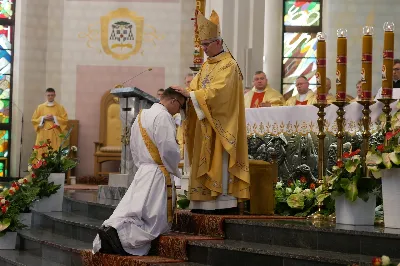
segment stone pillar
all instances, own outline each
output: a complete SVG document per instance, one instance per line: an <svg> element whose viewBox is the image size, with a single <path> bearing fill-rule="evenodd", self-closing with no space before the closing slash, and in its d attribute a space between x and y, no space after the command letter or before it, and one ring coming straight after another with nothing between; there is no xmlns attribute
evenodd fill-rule
<svg viewBox="0 0 400 266"><path fill-rule="evenodd" d="M264 19L264 55L263 70L266 74L268 78L270 86L280 91L282 82L281 78L282 76L282 34L283 28L282 23L283 9L283 5L282 1L267 0L266 2L264 10L265 10Z"/></svg>

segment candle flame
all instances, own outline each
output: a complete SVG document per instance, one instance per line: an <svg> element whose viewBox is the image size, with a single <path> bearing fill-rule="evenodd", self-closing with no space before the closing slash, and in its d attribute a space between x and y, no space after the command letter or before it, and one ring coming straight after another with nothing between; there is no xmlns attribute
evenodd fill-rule
<svg viewBox="0 0 400 266"><path fill-rule="evenodd" d="M393 32L395 27L395 26L393 22L385 22L383 27L384 31Z"/></svg>
<svg viewBox="0 0 400 266"><path fill-rule="evenodd" d="M364 26L363 29L363 34L366 35L373 35L374 31L374 28L371 26Z"/></svg>
<svg viewBox="0 0 400 266"><path fill-rule="evenodd" d="M346 38L347 36L347 29L341 28L337 30L337 37L339 37Z"/></svg>

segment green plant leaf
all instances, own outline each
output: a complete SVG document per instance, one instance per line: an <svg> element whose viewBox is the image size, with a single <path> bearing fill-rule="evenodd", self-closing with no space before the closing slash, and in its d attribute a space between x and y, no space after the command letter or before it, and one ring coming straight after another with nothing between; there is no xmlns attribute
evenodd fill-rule
<svg viewBox="0 0 400 266"><path fill-rule="evenodd" d="M383 163L387 169L391 169L392 167L391 158L390 160L389 153L382 153L382 161Z"/></svg>
<svg viewBox="0 0 400 266"><path fill-rule="evenodd" d="M340 185L345 191L347 190L349 185L350 185L351 181L350 180L346 178L342 178L340 181Z"/></svg>
<svg viewBox="0 0 400 266"><path fill-rule="evenodd" d="M353 202L357 199L358 195L357 183L355 182L351 182L347 187L346 192L345 190L345 195L347 199Z"/></svg>
<svg viewBox="0 0 400 266"><path fill-rule="evenodd" d="M366 157L366 161L367 165L378 165L383 162L381 161L383 160L381 154L375 151L368 151Z"/></svg>
<svg viewBox="0 0 400 266"><path fill-rule="evenodd" d="M0 222L0 232L1 232L5 230L9 227L11 223L11 219L7 218L6 218L1 221Z"/></svg>
<svg viewBox="0 0 400 266"><path fill-rule="evenodd" d="M391 161L392 162L397 165L399 165L400 163L400 154L399 154L395 152L391 152L390 154L389 152L389 157Z"/></svg>
<svg viewBox="0 0 400 266"><path fill-rule="evenodd" d="M351 173L355 172L355 169L356 171L358 164L359 166L359 161L357 160L347 160L345 163L345 168L347 171L347 172Z"/></svg>
<svg viewBox="0 0 400 266"><path fill-rule="evenodd" d="M304 207L304 201L305 199L303 195L301 194L292 194L288 197L287 201L287 205L288 203L289 207L296 209L303 209Z"/></svg>

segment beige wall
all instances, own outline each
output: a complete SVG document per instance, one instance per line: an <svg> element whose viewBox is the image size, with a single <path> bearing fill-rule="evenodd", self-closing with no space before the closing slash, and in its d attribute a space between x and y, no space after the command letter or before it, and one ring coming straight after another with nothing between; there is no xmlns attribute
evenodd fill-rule
<svg viewBox="0 0 400 266"><path fill-rule="evenodd" d="M70 119L75 119L83 116L77 113L77 97L86 95L84 101L85 107L78 110L91 110L98 113L100 103L96 101L106 90L136 74L137 70L150 67L163 70L146 73L129 85L140 84L140 88L153 94L159 86L164 87L173 84L182 84L185 73L189 71L192 59L193 23L190 19L194 13L195 1L181 0L132 0L128 1L112 0L90 0L86 1L70 0L31 0L18 2L16 13L16 26L13 101L24 114L23 143L22 149L20 144L22 115L17 108L13 108L11 175L18 176L19 155L21 150L22 156L21 169L25 171L35 136L30 120L32 114L37 105L44 101L43 94L47 87L55 87L57 94L56 100L66 108ZM118 60L104 53L99 36L101 32L100 17L119 8L126 8L144 17L144 36L141 51L126 60ZM99 117L93 122L80 124L80 134L84 134L86 141L79 144L86 152L78 168L78 175L88 175L93 173L93 161L94 141L98 141L98 129ZM80 69L88 69L92 66L102 67L101 73L94 71L84 72L92 76L78 79ZM94 93L93 97L87 97L84 86L88 86L87 90ZM90 131L81 130L90 127ZM88 83L91 79L97 82Z"/></svg>

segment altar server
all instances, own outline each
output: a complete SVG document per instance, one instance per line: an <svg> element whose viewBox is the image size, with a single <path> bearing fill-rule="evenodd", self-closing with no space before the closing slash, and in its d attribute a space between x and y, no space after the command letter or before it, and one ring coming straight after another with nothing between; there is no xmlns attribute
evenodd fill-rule
<svg viewBox="0 0 400 266"><path fill-rule="evenodd" d="M93 244L93 252L126 255L148 255L152 241L160 235L169 231L173 216L173 189L171 175L181 177L178 167L180 159L179 147L176 140L176 126L173 116L178 113L185 105L185 97L171 88L168 88L162 93L160 103L156 103L149 109L140 111L131 129L130 145L133 159L138 170L128 190L109 219L105 221L99 230Z"/></svg>

